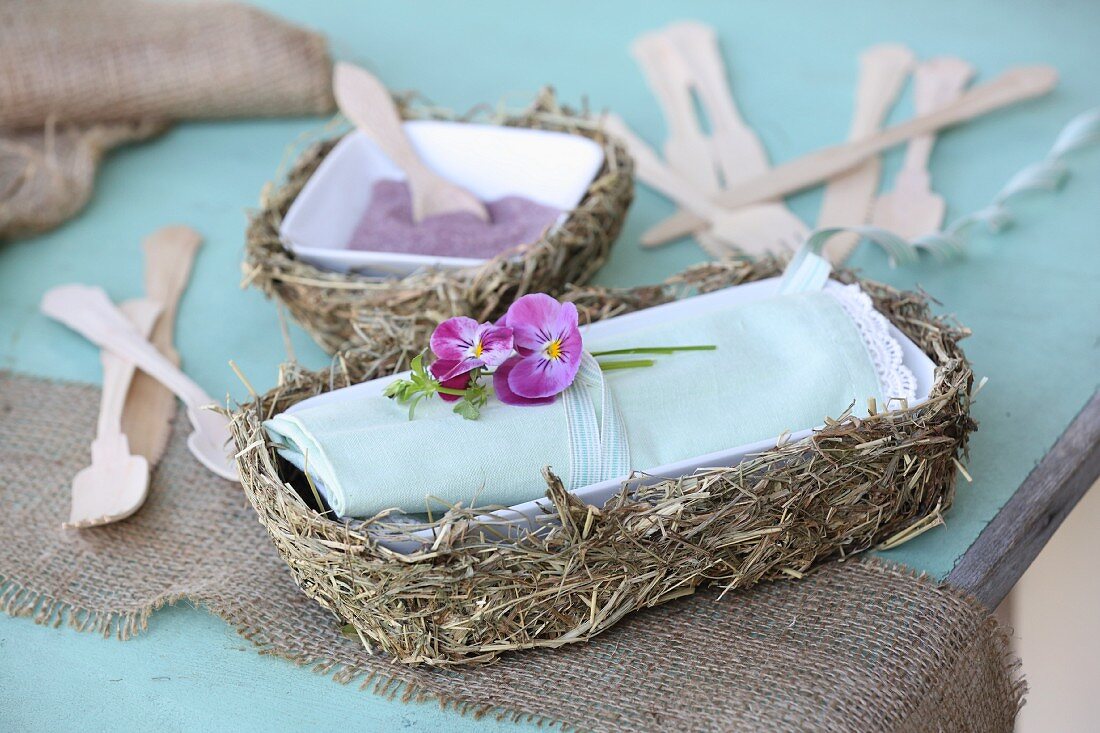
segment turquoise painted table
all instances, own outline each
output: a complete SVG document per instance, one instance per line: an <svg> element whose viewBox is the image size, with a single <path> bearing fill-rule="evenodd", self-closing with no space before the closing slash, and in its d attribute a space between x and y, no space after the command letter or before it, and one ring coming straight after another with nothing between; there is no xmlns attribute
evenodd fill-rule
<svg viewBox="0 0 1100 733"><path fill-rule="evenodd" d="M862 0L838 8L806 0L784 4L680 2L673 4L618 2L373 4L271 0L265 7L329 34L336 56L367 64L395 88L416 88L438 103L461 109L506 95L519 105L547 81L565 98L616 110L652 142L664 133L656 107L626 49L633 37L675 19L697 17L719 28L744 116L760 133L774 160L784 160L845 138L859 50L879 41L904 41L923 57L946 53L965 56L988 76L1016 63L1051 62L1063 72L1062 84L1052 97L981 120L943 136L932 158L934 180L955 215L984 205L1011 173L1043 156L1063 122L1100 101L1096 28L1100 26L1100 5L1086 1L973 3L933 0L907 6ZM181 124L156 141L112 154L88 211L53 233L0 248L0 368L68 379L99 381L98 356L91 346L36 313L37 299L51 285L75 281L102 284L116 300L139 294L141 237L166 223L187 222L207 237L179 316L179 346L189 372L212 394L244 394L226 363L232 357L258 388L272 387L284 350L274 306L255 291L237 289L246 211L277 167L287 144L319 123L318 119ZM965 345L978 375L990 378L974 409L981 428L972 441L969 469L975 481L961 485L947 524L892 552L891 559L946 577L1092 396L1100 378L1100 150L1075 157L1076 175L1060 197L1038 197L1019 206L1019 226L996 238L977 236L967 262L889 270L878 252L859 251L852 262L869 276L903 287L922 286L975 332ZM179 607L156 613L146 635L124 643L0 616L0 728L7 730L311 730L324 728L458 730L516 727L460 717L435 707L385 701L274 658L260 656L221 622L199 608ZM601 282L620 285L654 282L704 257L690 241L651 252L637 246L639 232L672 210L667 202L643 188ZM319 367L328 359L296 328L291 337L298 360ZM793 209L811 223L817 214L819 190L791 199ZM896 169L901 155L887 156L887 177ZM905 101L893 119L911 114Z"/></svg>

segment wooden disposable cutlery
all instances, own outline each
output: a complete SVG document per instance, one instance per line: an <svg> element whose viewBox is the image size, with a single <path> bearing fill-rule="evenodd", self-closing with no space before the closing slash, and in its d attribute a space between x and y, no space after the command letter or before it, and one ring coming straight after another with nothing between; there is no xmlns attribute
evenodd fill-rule
<svg viewBox="0 0 1100 733"><path fill-rule="evenodd" d="M716 32L710 26L694 21L684 21L669 26L664 32L688 67L694 90L711 122L711 142L713 155L721 178L721 186L726 187L766 171L769 167L768 157L762 142L741 116L734 100ZM799 247L810 230L781 201L754 204L751 211L740 211L737 225L727 228L720 241L753 254L782 251L793 251Z"/></svg>
<svg viewBox="0 0 1100 733"><path fill-rule="evenodd" d="M892 190L878 197L873 210L872 223L907 239L913 239L938 231L942 224L946 208L946 200L931 190L928 163L935 137L931 133L913 138L908 145L902 167L895 178ZM963 60L951 57L939 57L920 64L914 74L914 105L917 114L926 114L942 107L960 96L974 73L974 68Z"/></svg>
<svg viewBox="0 0 1100 733"><path fill-rule="evenodd" d="M66 526L84 528L120 521L136 512L147 498L151 471L164 451L171 429L171 420L176 411L174 394L143 371L137 371L134 361L104 347L101 352L103 383L97 433L91 448L92 464L73 477L70 518ZM192 259L201 242L199 235L189 227L175 226L158 230L145 240L145 288L148 297L125 302L116 309L107 302L112 312L97 316L94 312L101 299L93 289L78 290L55 289L43 300L43 311L66 322L87 321L114 321L117 328L129 327L135 337L150 339L173 364L179 361L172 342L176 307L190 271ZM92 313L72 314L90 304ZM91 302L81 298L91 292Z"/></svg>
<svg viewBox="0 0 1100 733"><path fill-rule="evenodd" d="M854 112L848 140L860 140L878 131L902 90L915 62L915 54L904 46L897 44L882 44L871 47L859 56L859 71ZM879 182L881 163L878 156L873 156L849 171L828 181L824 192L817 224L819 228L861 225L870 217ZM858 235L843 233L831 238L825 245L823 254L835 265L845 261L858 241Z"/></svg>
<svg viewBox="0 0 1100 733"><path fill-rule="evenodd" d="M722 181L714 190L766 171L769 167L767 154L758 136L744 121L739 112L731 91L725 65L715 31L710 26L694 21L684 21L668 26L662 33L679 55L686 70L686 81L697 96L711 123L710 142L713 164L717 166Z"/></svg>
<svg viewBox="0 0 1100 733"><path fill-rule="evenodd" d="M152 344L174 364L179 365L179 357L174 347L174 329L178 303L189 277L193 259L202 242L201 235L187 226L169 226L156 231L145 240L143 247L145 258L144 284L146 296L161 305L161 311L150 337ZM172 392L140 370L133 378L122 415L122 426L133 452L145 457L151 470L161 458L171 432L171 422L176 412L176 400Z"/></svg>
<svg viewBox="0 0 1100 733"><path fill-rule="evenodd" d="M413 218L416 223L428 217L454 212L470 213L487 222L489 215L483 203L469 191L441 177L423 161L404 131L401 118L389 92L379 79L364 69L345 62L339 62L334 66L333 93L340 110L359 130L369 136L406 175L412 201Z"/></svg>
<svg viewBox="0 0 1100 733"><path fill-rule="evenodd" d="M101 351L103 372L101 402L95 438L91 446L92 464L76 474L71 485L71 506L69 519L65 526L83 528L115 522L132 515L144 502L148 491L149 465L144 457L133 450L121 425L124 402L135 371L133 363L108 351ZM142 299L125 302L120 308L134 328L144 336L149 334L160 310L159 304L152 300Z"/></svg>
<svg viewBox="0 0 1100 733"><path fill-rule="evenodd" d="M773 215L762 206L750 206L735 210L728 210L714 204L711 199L693 184L665 165L656 153L629 128L621 118L613 114L606 114L602 121L605 130L625 143L635 165L635 173L638 178L685 209L705 218L711 225L710 231L717 240L733 242L738 241L768 242L770 247L784 246L794 250L801 242L793 228L786 239L777 239ZM714 252L714 257L722 256L723 252Z"/></svg>
<svg viewBox="0 0 1100 733"><path fill-rule="evenodd" d="M727 208L735 208L787 195L819 183L858 165L868 158L919 135L927 134L1018 102L1044 95L1053 89L1057 82L1057 72L1050 66L1029 66L1011 69L993 80L976 86L945 107L891 127L870 137L824 149L793 161L782 164L763 174L734 185L718 195L716 202ZM706 219L688 212L678 212L644 233L642 243L657 244L709 227Z"/></svg>
<svg viewBox="0 0 1100 733"><path fill-rule="evenodd" d="M664 149L666 164L660 176L665 185L664 192L683 206L697 213L706 208L712 227L696 236L703 248L716 258L727 255L731 247L754 253L795 249L809 230L783 204L762 203L736 210L724 210L698 201L698 193L711 198L725 186L767 170L767 156L758 138L740 117L727 83L725 67L713 29L688 20L640 37L631 48L660 104L670 131ZM696 110L696 98L710 122L710 133L705 133ZM693 205L688 205L681 183L690 184ZM676 197L668 192L674 189L680 192Z"/></svg>
<svg viewBox="0 0 1100 733"><path fill-rule="evenodd" d="M695 113L691 86L685 68L678 58L675 50L661 32L643 34L631 44L631 51L660 107L666 123L667 136L662 148L664 160L682 176L706 192L718 191L719 179L710 141Z"/></svg>
<svg viewBox="0 0 1100 733"><path fill-rule="evenodd" d="M146 340L114 305L103 290L97 287L73 284L55 287L45 294L40 305L43 313L73 329L98 346L126 359L173 391L183 402L194 430L187 443L192 454L211 471L227 479L237 480L236 464L228 454L231 444L228 419L223 415L208 409L215 401Z"/></svg>

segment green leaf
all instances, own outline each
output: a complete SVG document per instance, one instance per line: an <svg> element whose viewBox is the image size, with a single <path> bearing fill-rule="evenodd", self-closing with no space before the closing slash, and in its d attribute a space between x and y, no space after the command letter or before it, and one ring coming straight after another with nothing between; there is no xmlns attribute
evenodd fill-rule
<svg viewBox="0 0 1100 733"><path fill-rule="evenodd" d="M415 391L415 386L410 380L397 380L387 385L384 391L384 396L395 399L402 403L408 400Z"/></svg>
<svg viewBox="0 0 1100 733"><path fill-rule="evenodd" d="M473 403L466 399L464 399L456 404L454 408L454 412L459 415L468 420L475 420L479 418L480 414L479 408Z"/></svg>
<svg viewBox="0 0 1100 733"><path fill-rule="evenodd" d="M412 400L409 407L409 421L413 420L414 416L414 412L416 407L424 396L423 394L417 394Z"/></svg>

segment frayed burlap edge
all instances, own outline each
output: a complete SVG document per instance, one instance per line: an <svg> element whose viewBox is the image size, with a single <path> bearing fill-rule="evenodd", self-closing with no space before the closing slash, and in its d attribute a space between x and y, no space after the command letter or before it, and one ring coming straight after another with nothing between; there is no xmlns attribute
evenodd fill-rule
<svg viewBox="0 0 1100 733"><path fill-rule="evenodd" d="M48 594L39 592L13 579L0 575L0 611L14 617L31 617L36 624L58 628L65 625L78 631L96 633L106 638L114 636L121 640L126 640L148 629L149 618L157 610L187 598L187 594L178 594L135 609L87 609L60 600Z"/></svg>
<svg viewBox="0 0 1100 733"><path fill-rule="evenodd" d="M262 628L243 618L247 614L199 603L198 605L222 619L261 653L278 657L325 676L342 685L358 684L358 689L393 700L421 703L437 701L441 708L479 719L493 713L498 720L556 725L567 731L581 729L547 715L507 709L456 696L450 696L411 681L379 672L355 663L286 650ZM156 611L191 599L189 594L181 593L166 597L136 609L87 609L57 599L47 594L35 591L12 579L0 575L0 611L14 618L30 618L35 624L56 628L67 626L81 633L92 633L125 641L149 630L149 619Z"/></svg>
<svg viewBox="0 0 1100 733"><path fill-rule="evenodd" d="M952 670L957 678L939 669L943 682L936 694L924 695L895 730L922 733L931 721L939 720L948 709L954 715L964 712L951 695L968 684L954 684L955 679L970 680L969 687L994 696L984 703L987 710L999 710L1007 731L1024 703L1028 687L1021 671L1021 662L1012 648L1011 632L972 595L907 567L874 558L850 559L881 575L892 575L915 584L924 595L949 597L976 620L976 631L967 648L958 650ZM201 606L221 618L261 653L279 657L343 685L356 685L359 690L407 703L437 702L441 710L452 710L465 716L558 727L564 731L589 730L583 726L543 713L497 704L490 704L462 694L448 694L431 685L417 682L404 675L388 674L350 661L289 651L237 609L217 607L199 602ZM105 611L79 608L33 591L7 578L0 577L0 611L15 617L31 617L36 624L58 627L65 624L79 631L98 633L124 640L147 630L149 617L157 610L191 598L186 594L178 594L137 609ZM993 660L1002 679L981 678L981 684L972 682L984 671L973 664L979 654ZM964 703L974 705L971 691Z"/></svg>

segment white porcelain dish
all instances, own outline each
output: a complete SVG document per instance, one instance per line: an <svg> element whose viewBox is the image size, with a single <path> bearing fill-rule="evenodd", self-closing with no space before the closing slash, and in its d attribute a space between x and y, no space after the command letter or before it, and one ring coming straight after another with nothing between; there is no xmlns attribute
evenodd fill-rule
<svg viewBox="0 0 1100 733"><path fill-rule="evenodd" d="M584 328L585 335L613 336L650 319L659 319L675 315L701 314L767 298L776 292L780 278L772 278L676 301L598 322ZM670 464L646 469L645 473L655 479L689 475L701 469L736 465L747 458L774 448L779 435L772 438ZM919 405L927 400L935 379L935 365L923 351L899 330L890 325L890 333L902 347L904 365L910 369L917 380L916 401L911 406ZM532 527L536 517L546 514L547 499L543 498L516 505L480 518L483 523L507 525L512 529ZM600 507L619 491L626 476L577 489L573 493L587 503ZM312 406L331 399L339 399L352 390L361 394L381 394L390 381L406 376L408 372L390 377L374 380L311 398L308 403ZM417 548L416 542L384 542L386 546L398 552L410 552ZM809 427L790 434L789 441L797 441L809 436L815 428ZM429 541L433 538L430 529L416 534Z"/></svg>
<svg viewBox="0 0 1100 733"><path fill-rule="evenodd" d="M436 172L488 201L514 194L569 213L579 203L604 162L603 149L595 142L580 135L524 128L439 121L410 121L403 125L419 155ZM290 207L279 228L283 244L298 257L318 267L341 272L354 271L369 275L403 276L425 267L456 268L479 264L485 260L478 259L353 250L347 248L354 231L367 209L374 184L381 180L404 180L404 174L365 134L355 130L343 138L323 160Z"/></svg>

